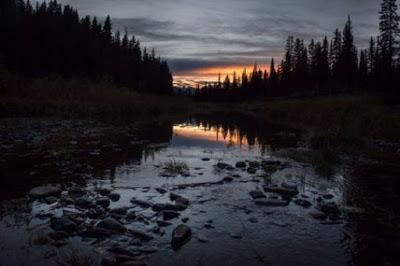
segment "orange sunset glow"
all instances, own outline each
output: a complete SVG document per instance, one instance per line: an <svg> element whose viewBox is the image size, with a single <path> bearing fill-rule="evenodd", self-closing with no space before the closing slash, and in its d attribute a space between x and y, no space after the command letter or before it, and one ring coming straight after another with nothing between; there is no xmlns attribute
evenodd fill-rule
<svg viewBox="0 0 400 266"><path fill-rule="evenodd" d="M245 136L240 136L238 129L225 131L221 128L215 127L207 128L203 126L198 127L184 124L176 125L173 127L173 131L176 135L193 139L197 139L225 143L228 145L249 146L248 142ZM255 145L259 143L256 138Z"/></svg>
<svg viewBox="0 0 400 266"><path fill-rule="evenodd" d="M207 82L217 82L219 74L221 75L221 81L223 81L227 75L232 79L234 71L239 79L245 69L248 76L253 70L255 65L227 65L225 66L217 66L202 68L194 69L185 71L177 72L173 74L174 80L174 84L178 86L183 86L181 85L196 87L199 83L201 87L201 85ZM265 70L269 71L269 66L266 64L257 64L258 69Z"/></svg>

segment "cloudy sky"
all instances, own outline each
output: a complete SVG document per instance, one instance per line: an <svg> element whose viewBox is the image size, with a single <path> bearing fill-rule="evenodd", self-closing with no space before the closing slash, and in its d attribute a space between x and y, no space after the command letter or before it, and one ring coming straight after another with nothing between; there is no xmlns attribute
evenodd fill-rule
<svg viewBox="0 0 400 266"><path fill-rule="evenodd" d="M377 35L378 13L380 5L380 0L59 0L64 4L69 4L77 8L81 15L95 15L102 19L107 15L112 16L114 28L123 30L126 26L130 34L136 35L145 47L155 48L157 54L168 60L176 81L215 79L218 72L226 73L235 70L240 71L245 67L251 67L256 62L262 66L269 63L270 57L281 58L285 39L290 35L303 38L308 41L312 38L319 39L326 35L330 36L336 27L342 28L347 16L351 16L354 23L354 30L356 37L356 42L361 46L365 46L371 35Z"/></svg>

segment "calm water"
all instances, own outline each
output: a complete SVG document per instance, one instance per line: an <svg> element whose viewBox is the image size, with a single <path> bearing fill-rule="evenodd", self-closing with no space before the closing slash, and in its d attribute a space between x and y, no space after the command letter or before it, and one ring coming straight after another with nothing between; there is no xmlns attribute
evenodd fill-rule
<svg viewBox="0 0 400 266"><path fill-rule="evenodd" d="M357 200L362 191L359 185L347 178L345 169L338 169L337 173L329 178L319 176L312 166L283 157L287 149L303 149L300 139L301 133L247 117L246 116L199 116L186 120L126 126L112 126L84 121L33 120L11 119L2 121L0 173L1 177L0 265L46 265L52 263L74 248L106 256L109 248L116 245L133 250L150 247L157 252L148 255L145 261L150 265L363 265L394 265L397 261L396 248L399 242L396 236L388 237L368 213L368 206L362 205L364 201ZM80 237L72 233L59 248L48 243L41 245L36 240L49 232L49 217L60 217L72 212L79 216L82 228L94 226L101 218L95 219L90 218L72 202L64 203L59 199L51 204L40 201L29 202L25 196L31 188L44 184L61 184L63 191L61 199L68 198L67 190L74 186L84 188L87 198L92 201L99 197L97 188L107 188L120 195L120 199L110 204L109 209L124 207L136 213L136 220L119 219L127 228L138 229L153 235L155 239L148 241L138 241L130 236L118 234L99 240ZM172 224L158 230L156 222L161 218L151 209L130 202L133 197L151 204L170 202L169 191L191 200L188 208L181 212L178 218L170 220ZM275 207L256 205L248 192L256 190L263 192L266 197L280 199L282 195L264 191L264 187L283 183L296 184L299 193L291 199L287 206ZM220 169L217 164L222 162L233 166L240 161L248 162L277 161L281 164L271 172L258 167L255 174L239 168ZM192 229L192 238L176 252L171 247L171 234L176 225L184 223ZM322 202L333 202L340 210L340 215L334 220L317 220L310 215ZM165 166L174 162L188 166L183 172L174 175L165 170ZM295 204L297 198L311 203L309 209ZM226 176L234 176L232 182L216 183ZM168 193L162 194L155 188L164 188ZM108 209L103 217L110 215Z"/></svg>

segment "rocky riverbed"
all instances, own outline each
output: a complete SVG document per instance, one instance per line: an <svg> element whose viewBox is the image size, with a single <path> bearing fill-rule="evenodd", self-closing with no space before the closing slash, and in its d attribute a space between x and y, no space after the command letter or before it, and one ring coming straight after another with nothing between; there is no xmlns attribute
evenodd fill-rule
<svg viewBox="0 0 400 266"><path fill-rule="evenodd" d="M194 119L187 122L126 126L107 126L92 122L45 120L30 121L17 119L3 120L1 166L3 178L14 178L2 184L0 228L0 265L70 265L75 260L94 265L244 265L346 265L353 260L353 245L357 236L353 235L352 219L362 219L366 207L353 204L346 196L346 183L340 171L329 179L319 176L311 165L298 162L279 156L279 150L302 145L297 143L298 133L249 126L246 130L231 126L215 126L213 122L207 124ZM21 174L28 175L19 180Z"/></svg>

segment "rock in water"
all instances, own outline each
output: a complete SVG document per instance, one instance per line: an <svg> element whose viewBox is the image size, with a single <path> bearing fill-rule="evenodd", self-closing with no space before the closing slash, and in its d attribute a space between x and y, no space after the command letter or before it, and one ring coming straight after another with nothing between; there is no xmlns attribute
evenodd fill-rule
<svg viewBox="0 0 400 266"><path fill-rule="evenodd" d="M238 162L234 165L238 168L246 168L247 167L246 162L240 161Z"/></svg>
<svg viewBox="0 0 400 266"><path fill-rule="evenodd" d="M115 232L125 232L126 230L126 229L121 223L116 220L112 218L106 218L98 223L96 227L101 228L109 230Z"/></svg>
<svg viewBox="0 0 400 266"><path fill-rule="evenodd" d="M297 205L301 206L305 208L308 208L312 206L312 205L309 201L302 199L297 199L293 202Z"/></svg>
<svg viewBox="0 0 400 266"><path fill-rule="evenodd" d="M182 224L179 224L174 230L172 234L172 238L171 243L173 249L176 250L180 248L183 245L190 240L192 233L191 228L186 225Z"/></svg>
<svg viewBox="0 0 400 266"><path fill-rule="evenodd" d="M116 193L111 193L107 196L109 197L111 201L115 202L119 200L120 198L120 194Z"/></svg>
<svg viewBox="0 0 400 266"><path fill-rule="evenodd" d="M67 217L63 217L61 218L55 218L51 220L51 222L50 226L53 230L58 231L62 231L70 233L74 232L77 228L77 225Z"/></svg>
<svg viewBox="0 0 400 266"><path fill-rule="evenodd" d="M47 185L46 186L42 186L36 187L30 190L28 194L31 198L36 199L45 198L51 196L56 196L60 194L61 194L61 189L59 186Z"/></svg>
<svg viewBox="0 0 400 266"><path fill-rule="evenodd" d="M284 200L275 199L271 199L259 198L254 200L255 204L263 206L272 206L270 207L277 206L286 206L290 203L288 201Z"/></svg>
<svg viewBox="0 0 400 266"><path fill-rule="evenodd" d="M262 191L258 190L253 190L255 191L250 191L249 194L253 199L264 198L266 198L266 196Z"/></svg>
<svg viewBox="0 0 400 266"><path fill-rule="evenodd" d="M110 204L110 202L109 198L105 197L101 197L103 198L100 198L96 200L96 204L102 206L103 208L107 208Z"/></svg>

